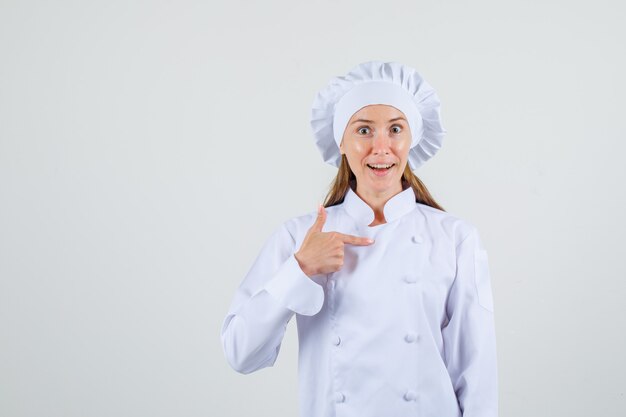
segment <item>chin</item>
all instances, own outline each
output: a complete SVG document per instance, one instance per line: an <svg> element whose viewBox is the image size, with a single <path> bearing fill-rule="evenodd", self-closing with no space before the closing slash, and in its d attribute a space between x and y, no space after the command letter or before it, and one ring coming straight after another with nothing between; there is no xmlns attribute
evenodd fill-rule
<svg viewBox="0 0 626 417"><path fill-rule="evenodd" d="M381 181L382 182L377 182L365 181L363 184L369 189L373 191L378 193L387 191L394 188L401 183L401 178L397 178L397 179Z"/></svg>

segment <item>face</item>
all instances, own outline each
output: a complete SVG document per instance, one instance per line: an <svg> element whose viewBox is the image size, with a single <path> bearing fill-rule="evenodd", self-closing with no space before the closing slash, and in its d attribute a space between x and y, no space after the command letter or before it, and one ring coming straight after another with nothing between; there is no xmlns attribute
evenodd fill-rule
<svg viewBox="0 0 626 417"><path fill-rule="evenodd" d="M402 191L401 178L407 163L408 155L412 139L407 120L403 112L390 105L377 104L363 107L352 116L347 125L340 146L341 153L346 155L350 167L356 177L357 183L357 191L362 195L392 195Z"/></svg>

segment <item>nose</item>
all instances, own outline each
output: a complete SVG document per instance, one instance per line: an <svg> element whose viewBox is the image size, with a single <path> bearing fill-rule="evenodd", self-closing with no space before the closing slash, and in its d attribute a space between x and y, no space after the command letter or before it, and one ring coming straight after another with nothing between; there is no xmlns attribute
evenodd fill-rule
<svg viewBox="0 0 626 417"><path fill-rule="evenodd" d="M389 154L390 150L390 139L391 139L388 135L383 132L377 132L374 137L372 145L372 150L373 154L378 155L384 155Z"/></svg>

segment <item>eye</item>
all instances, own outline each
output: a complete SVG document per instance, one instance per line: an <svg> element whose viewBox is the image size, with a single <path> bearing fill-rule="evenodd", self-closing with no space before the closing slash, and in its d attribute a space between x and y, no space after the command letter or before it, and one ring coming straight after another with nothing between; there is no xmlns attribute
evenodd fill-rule
<svg viewBox="0 0 626 417"><path fill-rule="evenodd" d="M402 127L399 125L393 125L392 128L393 133L400 133L402 131Z"/></svg>
<svg viewBox="0 0 626 417"><path fill-rule="evenodd" d="M360 127L358 130L359 133L362 134L368 134L369 132L369 127ZM364 130L367 130L367 132L364 132Z"/></svg>

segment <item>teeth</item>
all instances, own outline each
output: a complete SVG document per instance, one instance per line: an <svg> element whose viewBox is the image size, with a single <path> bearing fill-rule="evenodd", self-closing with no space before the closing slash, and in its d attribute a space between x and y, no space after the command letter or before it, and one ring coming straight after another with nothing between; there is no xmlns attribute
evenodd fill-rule
<svg viewBox="0 0 626 417"><path fill-rule="evenodd" d="M394 165L392 164L387 165L379 164L368 164L368 166L375 168L385 168L383 169L389 168Z"/></svg>

